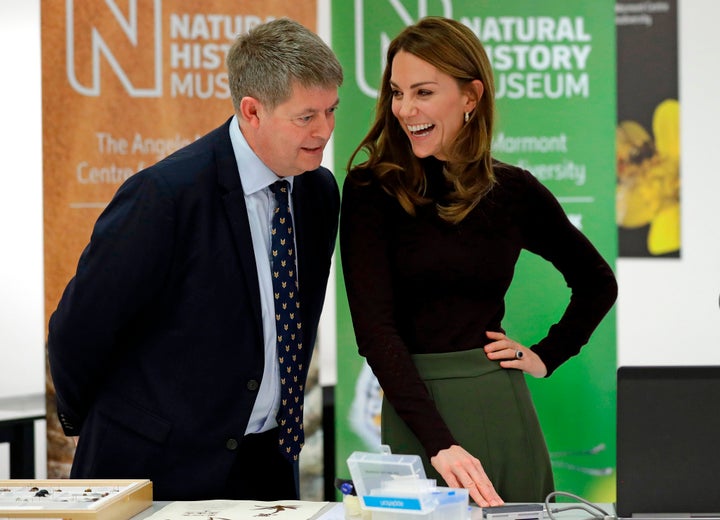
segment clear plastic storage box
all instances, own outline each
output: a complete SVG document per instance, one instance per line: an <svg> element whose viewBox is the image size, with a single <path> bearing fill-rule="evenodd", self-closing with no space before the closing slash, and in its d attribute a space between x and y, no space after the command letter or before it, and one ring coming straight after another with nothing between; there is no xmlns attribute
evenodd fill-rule
<svg viewBox="0 0 720 520"><path fill-rule="evenodd" d="M425 520L467 520L469 516L469 496L467 490L443 487L437 487L435 479L427 479L419 456L413 455L391 454L387 451L383 453L353 452L347 461L348 467L362 508L371 511L373 520L410 520L414 518Z"/></svg>

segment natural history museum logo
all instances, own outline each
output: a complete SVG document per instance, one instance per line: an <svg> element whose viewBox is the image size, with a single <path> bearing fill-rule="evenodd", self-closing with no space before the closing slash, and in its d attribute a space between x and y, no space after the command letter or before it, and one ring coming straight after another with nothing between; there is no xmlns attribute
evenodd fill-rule
<svg viewBox="0 0 720 520"><path fill-rule="evenodd" d="M275 17L263 17L253 14L230 14L201 12L194 9L183 10L180 2L172 2L173 12L163 12L162 0L129 0L125 2L102 0L96 3L74 0L66 0L66 73L69 84L78 93L84 96L101 96L108 84L116 83L130 98L156 98L167 96L174 98L224 99L230 97L227 74L224 65L227 52L235 36Z"/></svg>
<svg viewBox="0 0 720 520"><path fill-rule="evenodd" d="M522 15L504 8L499 2L491 11L478 2L443 0L418 0L414 2L404 2L400 0L354 0L354 59L357 88L368 97L375 98L378 93L378 83L385 65L385 57L390 40L405 27L428 15L455 18L470 28L483 43L495 73L496 97L514 99L557 99L586 98L590 96L591 76L587 69L591 60L593 36L583 15Z"/></svg>
<svg viewBox="0 0 720 520"><path fill-rule="evenodd" d="M419 19L429 15L436 15L452 18L453 5L451 0L418 0L412 8L406 6L412 3L403 3L399 0L387 0L387 2L380 2L369 0L354 0L355 70L357 85L361 92L374 99L378 94L377 83L385 66L385 58L388 46L392 38L406 26L416 23Z"/></svg>

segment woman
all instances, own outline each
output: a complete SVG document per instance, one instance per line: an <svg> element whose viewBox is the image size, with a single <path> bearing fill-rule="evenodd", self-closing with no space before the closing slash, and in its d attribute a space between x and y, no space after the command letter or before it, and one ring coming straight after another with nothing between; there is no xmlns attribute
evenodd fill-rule
<svg viewBox="0 0 720 520"><path fill-rule="evenodd" d="M429 17L407 28L390 43L374 124L350 159L344 188L340 237L344 276L359 352L364 355L383 389L382 437L395 453L420 453L430 477L442 477L449 487L467 487L474 501L483 506L514 502L541 502L554 487L547 449L523 374L544 378L581 349L616 299L617 287L612 270L588 240L569 221L554 197L527 171L493 160L490 153L494 114L494 88L491 67L481 43L467 27L450 19ZM573 293L564 314L541 341L529 348L506 336L503 329L504 299L522 248L548 259L564 276ZM350 166L362 150L368 158L357 166Z"/></svg>

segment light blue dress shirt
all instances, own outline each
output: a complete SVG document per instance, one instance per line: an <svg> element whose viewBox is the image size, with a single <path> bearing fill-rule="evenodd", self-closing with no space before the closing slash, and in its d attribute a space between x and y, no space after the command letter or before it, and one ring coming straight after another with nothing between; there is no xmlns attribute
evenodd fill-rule
<svg viewBox="0 0 720 520"><path fill-rule="evenodd" d="M275 205L275 197L268 187L281 178L266 166L251 149L239 128L238 117L234 116L230 124L230 137L242 183L250 227L259 283L265 352L265 364L261 383L245 434L264 432L277 426L276 417L280 401L279 364L277 358L275 312L271 274L271 229L272 215ZM292 193L293 176L283 178L289 181Z"/></svg>

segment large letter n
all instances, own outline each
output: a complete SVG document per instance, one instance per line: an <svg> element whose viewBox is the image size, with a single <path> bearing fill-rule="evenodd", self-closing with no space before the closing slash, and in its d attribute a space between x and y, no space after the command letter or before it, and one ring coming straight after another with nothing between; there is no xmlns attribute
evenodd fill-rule
<svg viewBox="0 0 720 520"><path fill-rule="evenodd" d="M76 7L74 0L66 0L66 66L68 80L75 91L86 96L99 96L101 92L101 55L105 60L126 92L132 97L160 97L162 93L162 59L161 0L128 0L125 14L114 0L104 0L105 10L100 2L78 2Z"/></svg>

